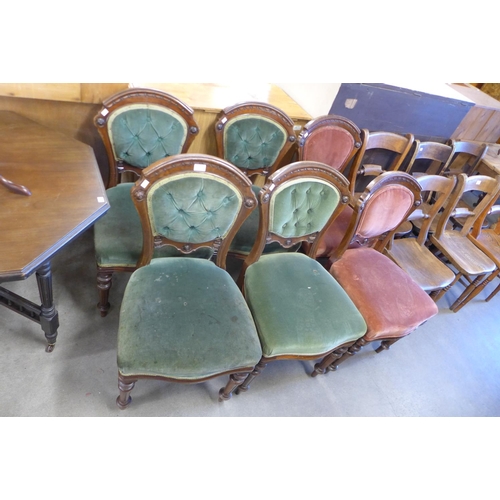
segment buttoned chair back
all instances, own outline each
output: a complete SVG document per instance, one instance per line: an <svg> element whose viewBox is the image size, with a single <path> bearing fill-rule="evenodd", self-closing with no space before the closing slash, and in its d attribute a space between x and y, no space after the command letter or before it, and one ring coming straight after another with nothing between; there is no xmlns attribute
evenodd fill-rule
<svg viewBox="0 0 500 500"><path fill-rule="evenodd" d="M314 119L308 122L303 128L298 139L298 160L318 161L329 165L342 173L346 167L359 150L362 143L360 129L350 120L341 116L335 115L325 115Z"/></svg>
<svg viewBox="0 0 500 500"><path fill-rule="evenodd" d="M200 382L223 375L230 375L228 382L219 392L219 401L229 399L235 388L243 381L260 359L262 352L252 317L239 288L229 273L224 270L230 240L239 226L257 204L249 179L235 167L222 159L207 155L181 154L157 162L145 169L131 191L132 198L140 217L143 230L143 247L138 265L127 284L121 308L118 334L119 408L124 409L130 402L130 392L138 379L155 379L186 383ZM154 251L167 246L174 247L182 255L177 257L153 258ZM213 259L184 257L202 247L209 247Z"/></svg>
<svg viewBox="0 0 500 500"><path fill-rule="evenodd" d="M215 124L215 131L218 156L230 162L249 176L260 175L268 176L280 167L286 156L296 145L296 137L294 131L294 121L282 111L274 106L259 102L245 102L225 108L218 114Z"/></svg>
<svg viewBox="0 0 500 500"><path fill-rule="evenodd" d="M142 170L159 159L173 155L186 152L199 131L192 109L173 96L159 90L143 88L134 88L117 93L104 101L101 109L93 120L105 145L109 164L108 188L117 185L123 172L129 171L139 176Z"/></svg>

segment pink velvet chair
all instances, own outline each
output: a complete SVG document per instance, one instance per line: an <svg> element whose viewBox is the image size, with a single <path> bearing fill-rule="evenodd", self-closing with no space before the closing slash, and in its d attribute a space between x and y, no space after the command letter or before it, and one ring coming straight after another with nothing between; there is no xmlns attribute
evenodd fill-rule
<svg viewBox="0 0 500 500"><path fill-rule="evenodd" d="M314 374L324 373L328 370L335 370L338 365L357 352L367 342L380 341L381 345L375 351L380 352L411 332L438 312L436 304L428 295L409 275L390 259L381 253L400 223L408 217L421 203L421 188L417 181L407 173L399 172L385 172L370 183L353 208L353 215L348 229L338 247L330 256L331 266L329 271L347 293L367 323L367 333L357 341L339 358L333 355L327 356L315 366Z"/></svg>

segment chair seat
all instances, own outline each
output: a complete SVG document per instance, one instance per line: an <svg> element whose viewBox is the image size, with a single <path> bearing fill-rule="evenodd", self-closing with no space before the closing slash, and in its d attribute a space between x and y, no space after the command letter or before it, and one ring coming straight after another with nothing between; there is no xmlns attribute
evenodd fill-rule
<svg viewBox="0 0 500 500"><path fill-rule="evenodd" d="M252 211L248 217L237 232L231 243L229 253L244 256L248 256L255 242L258 233L259 225L259 209L257 209ZM265 246L263 253L266 254L275 253L292 252L297 251L300 247L300 243L288 249L284 248L278 243L273 242ZM257 196L261 189L259 186L253 185L252 189Z"/></svg>
<svg viewBox="0 0 500 500"><path fill-rule="evenodd" d="M261 358L262 352L253 320L242 294L229 274L216 266L213 262L201 259L176 257L156 259L133 273L127 286L121 307L118 337L118 366L121 373L126 376L139 375L156 376L185 381L202 379L240 368L253 368Z"/></svg>
<svg viewBox="0 0 500 500"><path fill-rule="evenodd" d="M255 321L265 357L288 356L320 356L347 342L355 341L366 333L366 325L361 315L345 292L326 270L316 261L302 254L290 253L277 255L265 255L247 269L245 279L245 296Z"/></svg>
<svg viewBox="0 0 500 500"><path fill-rule="evenodd" d="M479 247L484 249L489 255L497 261L495 262L500 262L500 235L493 230L489 229L486 229L481 231L481 232L475 239L477 242Z"/></svg>
<svg viewBox="0 0 500 500"><path fill-rule="evenodd" d="M444 288L452 283L455 277L453 271L436 257L428 248L417 243L413 237L394 241L391 249L386 251L387 255L409 274L414 281L424 290L428 292Z"/></svg>
<svg viewBox="0 0 500 500"><path fill-rule="evenodd" d="M446 257L453 261L454 266L456 266L461 273L471 276L492 272L497 266L470 240L460 235L459 231L444 231L442 236L437 240L432 234L430 240Z"/></svg>
<svg viewBox="0 0 500 500"><path fill-rule="evenodd" d="M414 282L410 276L386 256L370 248L348 249L339 261L335 262L331 267L330 271L352 300L364 318L368 327L365 340L370 341L381 339L397 338L407 335L438 312L436 304L418 284Z"/></svg>
<svg viewBox="0 0 500 500"><path fill-rule="evenodd" d="M139 216L130 195L130 191L135 183L122 183L106 191L110 205L110 209L104 216L97 220L94 226L94 238L96 259L98 267L126 267L135 268L141 254L143 238ZM183 254L173 247L167 246L160 249L155 250L155 257L181 256ZM189 255L196 257L210 258L212 252L207 248L201 248Z"/></svg>

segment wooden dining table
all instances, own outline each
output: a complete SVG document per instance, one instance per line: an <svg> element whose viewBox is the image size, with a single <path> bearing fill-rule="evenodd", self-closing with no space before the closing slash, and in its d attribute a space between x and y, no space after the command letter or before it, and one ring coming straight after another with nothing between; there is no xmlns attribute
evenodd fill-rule
<svg viewBox="0 0 500 500"><path fill-rule="evenodd" d="M0 283L23 280L36 273L40 304L29 301L4 287L0 287L0 304L40 324L47 340L46 352L51 352L55 345L59 323L58 313L53 298L51 261L55 254L76 237L88 228L110 208L99 169L92 148L68 136L45 127L14 112L0 111Z"/></svg>

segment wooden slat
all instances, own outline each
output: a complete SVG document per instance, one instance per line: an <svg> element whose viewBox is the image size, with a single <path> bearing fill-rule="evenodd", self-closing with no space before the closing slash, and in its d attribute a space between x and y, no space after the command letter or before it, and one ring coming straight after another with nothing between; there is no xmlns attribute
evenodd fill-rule
<svg viewBox="0 0 500 500"><path fill-rule="evenodd" d="M19 97L25 98L79 102L81 102L80 83L0 83L0 96Z"/></svg>

